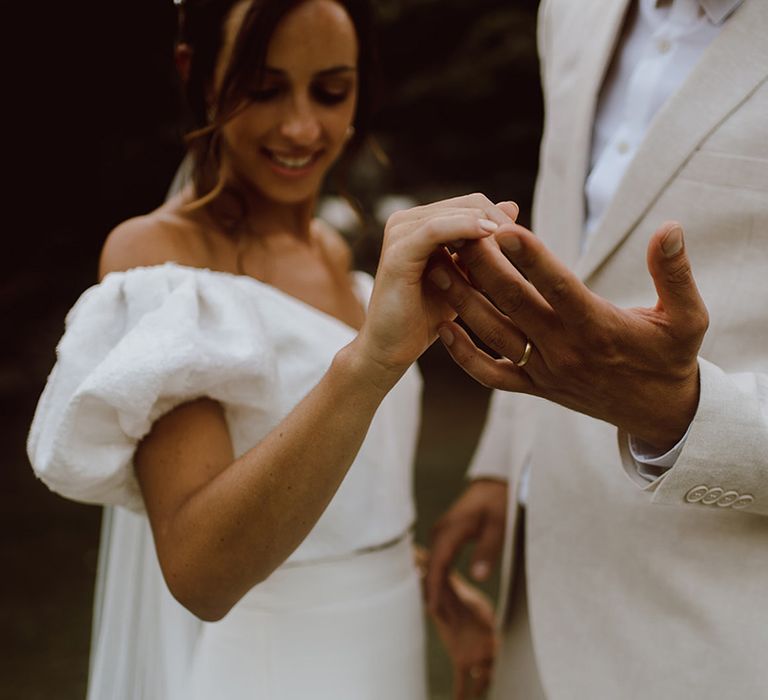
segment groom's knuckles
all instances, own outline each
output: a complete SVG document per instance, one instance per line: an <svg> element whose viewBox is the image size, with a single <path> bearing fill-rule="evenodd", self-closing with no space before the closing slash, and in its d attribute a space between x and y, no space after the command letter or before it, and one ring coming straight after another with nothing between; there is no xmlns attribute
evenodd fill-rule
<svg viewBox="0 0 768 700"><path fill-rule="evenodd" d="M505 283L497 281L487 287L488 294L494 302L497 307L508 316L512 317L517 316L524 312L529 305L529 299L524 287L515 280L509 280Z"/></svg>
<svg viewBox="0 0 768 700"><path fill-rule="evenodd" d="M660 259L654 261L650 268L657 286L659 296L670 316L680 319L684 319L686 325L690 326L692 330L699 330L702 335L706 331L709 321L707 308L698 290L690 261L685 250L674 257L667 259L658 254Z"/></svg>
<svg viewBox="0 0 768 700"><path fill-rule="evenodd" d="M431 583L431 587L435 592L437 586L442 585L442 582L446 579L448 571L459 550L464 542L468 538L451 532L444 531L437 537L432 539L432 544L427 578Z"/></svg>
<svg viewBox="0 0 768 700"><path fill-rule="evenodd" d="M695 287L691 265L686 253L669 260L665 260L663 264L663 280L669 291L687 296L698 296Z"/></svg>
<svg viewBox="0 0 768 700"><path fill-rule="evenodd" d="M544 298L549 302L552 307L557 309L565 306L574 300L574 279L560 270L553 270L537 287Z"/></svg>
<svg viewBox="0 0 768 700"><path fill-rule="evenodd" d="M456 363L475 380L487 388L508 388L504 378L501 374L495 360L477 348L464 329L456 325L453 329L454 340L448 348L448 352Z"/></svg>
<svg viewBox="0 0 768 700"><path fill-rule="evenodd" d="M700 344L709 326L709 314L707 309L703 305L700 309L696 308L683 311L669 328L669 337L674 344L675 349L681 349L680 346L694 346L697 352Z"/></svg>
<svg viewBox="0 0 768 700"><path fill-rule="evenodd" d="M551 253L547 249L542 242L531 233L520 237L521 247L520 251L515 255L514 262L524 273L531 284L553 308L575 312L581 309L587 289L572 272Z"/></svg>
<svg viewBox="0 0 768 700"><path fill-rule="evenodd" d="M492 359L485 355L481 355L479 350L469 341L463 343L458 340L450 347L449 351L454 360L458 364L476 381L487 388L505 388L505 384Z"/></svg>
<svg viewBox="0 0 768 700"><path fill-rule="evenodd" d="M442 270L451 282L447 288L441 288L441 292L449 303L461 317L472 316L475 311L482 306L483 299L479 292L470 286L460 275L456 269L442 268Z"/></svg>
<svg viewBox="0 0 768 700"><path fill-rule="evenodd" d="M475 554L476 558L484 557L489 560L495 560L502 548L505 526L505 513L498 513L495 509L488 507L486 511Z"/></svg>
<svg viewBox="0 0 768 700"><path fill-rule="evenodd" d="M453 553L472 537L473 532L477 529L477 518L470 513L466 513L461 509L448 511L432 528L432 540L435 552L439 553L437 560L444 558L450 558Z"/></svg>
<svg viewBox="0 0 768 700"><path fill-rule="evenodd" d="M492 252L490 239L483 239L469 243L460 250L459 257L462 262L473 274L478 273L482 273L492 267L494 263Z"/></svg>
<svg viewBox="0 0 768 700"><path fill-rule="evenodd" d="M473 331L484 344L500 355L507 357L519 357L522 353L521 344L524 345L521 335L514 325L505 318L485 318L471 326Z"/></svg>

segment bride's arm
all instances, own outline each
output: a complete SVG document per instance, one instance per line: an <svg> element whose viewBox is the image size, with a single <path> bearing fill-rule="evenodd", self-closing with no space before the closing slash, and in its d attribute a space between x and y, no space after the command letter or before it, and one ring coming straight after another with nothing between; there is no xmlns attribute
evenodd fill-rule
<svg viewBox="0 0 768 700"><path fill-rule="evenodd" d="M236 460L221 405L206 398L180 406L156 422L136 453L135 466L156 541L159 559L171 593L186 607L205 620L219 619L254 585L267 577L301 543L327 506L356 455L375 412L393 378L364 363L350 346L338 353L327 373L298 406L261 442Z"/></svg>
<svg viewBox="0 0 768 700"><path fill-rule="evenodd" d="M484 237L493 226L488 219L501 223L509 219L479 194L398 213L389 220L367 319L355 340L340 351L319 383L269 435L236 460L221 406L210 400L199 400L179 407L157 421L136 452L135 467L154 534L160 563L170 590L181 603L202 619L219 620L254 585L264 579L290 555L313 527L337 489L358 450L380 402L412 362L435 340L437 326L455 313L422 285L422 276L431 255L444 244L457 240Z"/></svg>

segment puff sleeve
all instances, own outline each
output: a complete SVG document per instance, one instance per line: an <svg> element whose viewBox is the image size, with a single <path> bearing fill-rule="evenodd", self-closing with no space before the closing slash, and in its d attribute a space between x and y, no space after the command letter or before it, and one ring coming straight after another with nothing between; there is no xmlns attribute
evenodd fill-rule
<svg viewBox="0 0 768 700"><path fill-rule="evenodd" d="M229 406L245 406L266 411L276 376L274 352L267 341L258 308L258 299L237 276L169 264L114 273L84 293L67 316L64 335L57 348L57 359L38 404L28 439L28 455L38 477L59 494L78 501L123 506L139 512L144 506L133 468L133 456L139 441L149 432L154 421L179 404L205 396Z"/></svg>

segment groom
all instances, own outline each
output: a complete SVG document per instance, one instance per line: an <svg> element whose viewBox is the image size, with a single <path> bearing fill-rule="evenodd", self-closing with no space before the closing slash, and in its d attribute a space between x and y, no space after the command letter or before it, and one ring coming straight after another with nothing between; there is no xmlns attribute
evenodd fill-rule
<svg viewBox="0 0 768 700"><path fill-rule="evenodd" d="M471 471L472 483L436 527L428 584L431 605L438 609L446 571L462 546L476 539L472 573L485 579L506 531L502 577L502 648L496 665L494 699L768 698L768 194L768 2L756 0L542 0L539 29L546 114L532 233L507 225L495 235L499 246L470 244L460 252L479 294L446 259L430 272L431 279L480 338L502 357L497 361L478 350L459 326L447 323L440 335L456 361L478 380L497 389Z"/></svg>

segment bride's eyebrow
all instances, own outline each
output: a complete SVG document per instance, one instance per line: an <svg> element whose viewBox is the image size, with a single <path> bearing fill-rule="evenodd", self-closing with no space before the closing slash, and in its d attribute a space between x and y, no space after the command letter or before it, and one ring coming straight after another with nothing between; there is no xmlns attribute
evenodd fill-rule
<svg viewBox="0 0 768 700"><path fill-rule="evenodd" d="M340 74L349 73L356 73L357 71L356 67L352 66L338 66L330 68L319 71L316 75L324 77L329 76Z"/></svg>
<svg viewBox="0 0 768 700"><path fill-rule="evenodd" d="M339 65L318 71L315 75L321 77L325 77L349 73L357 73L357 69L355 66ZM272 77L282 77L286 75L286 71L276 68L267 65L264 70L265 75Z"/></svg>

